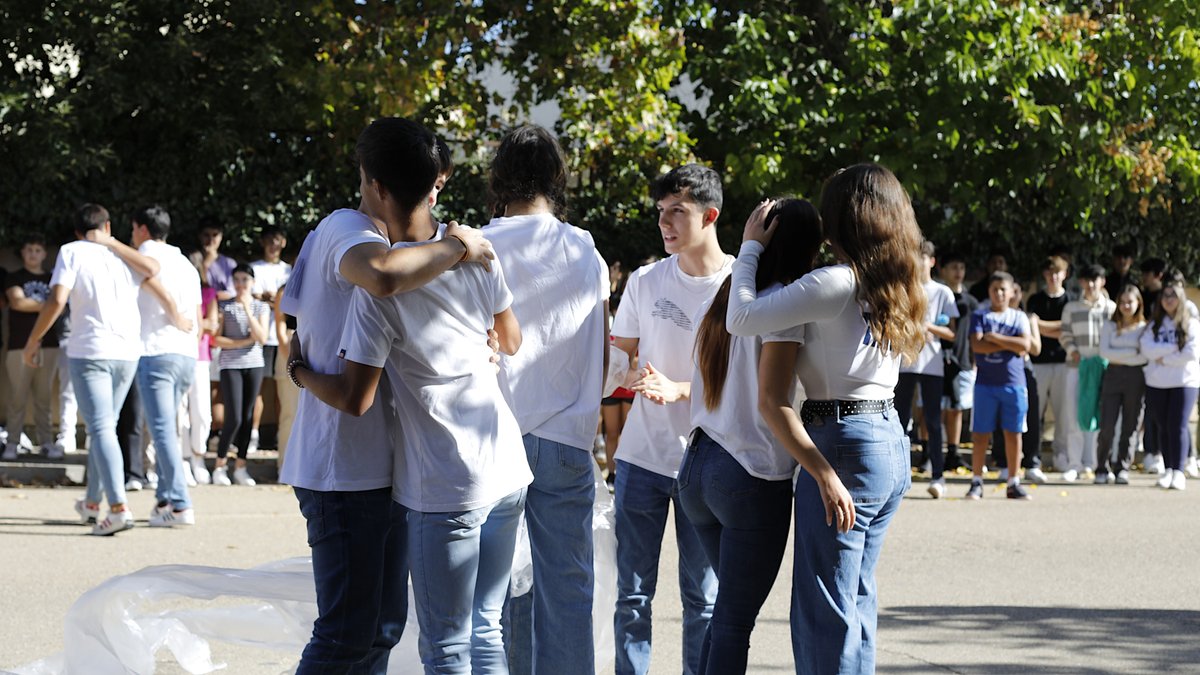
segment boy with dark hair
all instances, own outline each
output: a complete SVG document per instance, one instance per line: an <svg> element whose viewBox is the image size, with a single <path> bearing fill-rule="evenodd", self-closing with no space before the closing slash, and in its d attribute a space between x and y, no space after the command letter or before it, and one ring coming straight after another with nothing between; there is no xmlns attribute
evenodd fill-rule
<svg viewBox="0 0 1200 675"><path fill-rule="evenodd" d="M22 359L22 351L40 312L49 296L51 275L44 270L46 251L44 238L38 234L24 236L20 252L23 267L8 275L5 294L9 304L9 333L8 350L5 363L10 386L8 416L9 440L2 459L11 460L17 459L28 404L33 403L35 428L34 437L35 448L39 444L50 459L62 459L65 450L61 444L51 444L51 401L53 381L60 356L57 327L47 333L42 345L42 368L25 368Z"/></svg>
<svg viewBox="0 0 1200 675"><path fill-rule="evenodd" d="M985 273L982 279L978 281L970 287L969 292L977 301L981 303L989 299L989 280L992 273L999 271L1003 272L1008 270L1008 266L1006 253L998 249L994 249L988 253L985 263Z"/></svg>
<svg viewBox="0 0 1200 675"><path fill-rule="evenodd" d="M945 362L942 405L946 437L945 469L952 470L961 466L958 448L962 433L963 412L973 408L973 398L976 375L973 356L970 350L970 318L978 308L979 302L963 287L966 274L966 259L961 253L951 252L941 256L941 280L951 289L959 316L953 341L942 341L942 354Z"/></svg>
<svg viewBox="0 0 1200 675"><path fill-rule="evenodd" d="M676 536L678 541L684 641L684 671L698 672L702 641L712 614L717 589L716 576L699 539L678 502L675 480L691 430L689 401L694 335L693 318L731 272L733 257L722 252L715 230L723 198L719 174L709 168L689 163L655 180L649 191L659 210L659 226L667 258L640 268L630 276L612 328L616 346L631 357L631 377L638 378L627 387L638 393L623 431L615 487L618 583L618 596L615 619L616 674L648 672L651 646L651 604L655 595L661 542L669 506L674 503Z"/></svg>
<svg viewBox="0 0 1200 675"><path fill-rule="evenodd" d="M1048 256L1043 263L1041 272L1046 286L1032 295L1025 305L1031 321L1037 321L1042 343L1041 353L1030 357L1038 389L1039 419L1044 429L1047 405L1054 409L1054 435L1052 444L1056 469L1063 472L1063 478L1069 482L1077 479L1078 473L1072 473L1067 461L1071 419L1076 413L1072 396L1068 396L1066 354L1060 342L1063 311L1070 298L1064 286L1069 267L1068 261L1059 256Z"/></svg>
<svg viewBox="0 0 1200 675"><path fill-rule="evenodd" d="M1115 304L1104 292L1106 271L1098 265L1091 264L1081 267L1078 274L1082 295L1079 299L1068 302L1064 309L1060 341L1067 354L1067 391L1075 405L1076 414L1063 422L1072 426L1068 441L1067 469L1080 474L1094 470L1097 465L1097 447L1100 383L1106 363L1099 355L1101 327L1115 312ZM1110 479L1109 474L1095 476L1098 483L1105 483ZM1098 451L1110 452L1110 448Z"/></svg>
<svg viewBox="0 0 1200 675"><path fill-rule="evenodd" d="M983 475L984 463L993 431L997 428L1003 428L1008 467L1011 467L1006 494L1009 499L1029 499L1029 495L1020 484L1022 434L1026 428L1027 396L1022 356L1030 349L1030 322L1025 314L1008 306L1014 283L1012 276L1005 272L994 272L989 277L989 306L976 312L971 319L971 345L976 359L978 374L975 390L975 406L972 428L973 445L972 482L965 498L978 501L983 495Z"/></svg>
<svg viewBox="0 0 1200 675"><path fill-rule="evenodd" d="M254 273L253 297L268 304L271 308L268 318L267 340L263 345L263 385L255 405L249 451L254 452L259 447L260 433L260 421L265 405L274 405L277 398L276 367L277 353L279 346L274 317L274 308L279 290L286 284L292 268L290 264L282 260L281 255L287 244L287 239L283 229L276 225L266 225L260 230L259 241L262 252L262 259L250 263ZM266 447L278 446L276 442Z"/></svg>
<svg viewBox="0 0 1200 675"><path fill-rule="evenodd" d="M926 343L913 363L901 366L895 393L895 403L901 426L906 429L912 414L913 390L920 386L921 407L928 434L926 450L931 466L931 480L928 491L933 498L939 499L945 490L941 418L941 397L943 389L944 363L941 352L942 340L953 340L959 312L951 291L946 286L932 280L930 272L936 261L934 244L926 239L921 245L921 270L923 287L927 297L926 324Z"/></svg>
<svg viewBox="0 0 1200 675"><path fill-rule="evenodd" d="M1115 296L1127 285L1138 286L1139 278L1137 278L1133 270L1133 263L1135 251L1133 244L1126 243L1114 246L1111 253L1111 270L1107 276L1105 286L1110 296Z"/></svg>

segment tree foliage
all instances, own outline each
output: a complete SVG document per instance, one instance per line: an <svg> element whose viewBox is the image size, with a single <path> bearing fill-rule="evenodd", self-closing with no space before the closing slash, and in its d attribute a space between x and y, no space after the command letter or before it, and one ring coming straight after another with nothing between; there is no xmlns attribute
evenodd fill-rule
<svg viewBox="0 0 1200 675"><path fill-rule="evenodd" d="M256 226L274 221L299 234L332 208L355 203L353 140L377 115L408 115L436 126L457 149L461 167L443 198L442 214L476 224L487 218L485 175L490 150L503 131L550 105L573 171L572 220L592 230L605 255L632 263L660 248L647 181L668 167L693 159L712 164L727 182L723 235L732 246L749 207L765 194L795 193L815 199L823 179L842 165L875 160L894 169L911 192L926 233L940 245L978 254L1002 246L1029 266L1052 244L1070 244L1084 257L1100 258L1111 244L1136 238L1145 254L1164 254L1191 271L1198 269L1196 187L1200 163L1195 144L1200 75L1200 8L1185 0L1100 1L904 0L895 2L568 0L413 1L120 0L98 7L82 0L12 1L0 10L0 144L8 161L0 177L0 237L23 229L60 227L74 203L99 200L123 215L143 201L163 201L187 230L204 213L221 217L244 244Z"/></svg>

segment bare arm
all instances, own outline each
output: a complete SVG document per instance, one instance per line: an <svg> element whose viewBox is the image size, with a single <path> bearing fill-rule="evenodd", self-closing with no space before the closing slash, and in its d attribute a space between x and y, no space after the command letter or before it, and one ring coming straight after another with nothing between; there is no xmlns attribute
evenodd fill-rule
<svg viewBox="0 0 1200 675"><path fill-rule="evenodd" d="M521 345L522 339L520 328L514 313L510 307L494 316L495 323L493 328L496 332L500 351L508 355L514 355Z"/></svg>
<svg viewBox="0 0 1200 675"><path fill-rule="evenodd" d="M28 313L40 312L44 303L29 298L25 295L21 286L12 286L7 289L5 294L9 302L9 307L13 310Z"/></svg>
<svg viewBox="0 0 1200 675"><path fill-rule="evenodd" d="M331 407L356 417L362 416L373 404L383 369L347 360L345 371L337 375L316 373L305 365L298 365L294 369L297 380L317 398Z"/></svg>
<svg viewBox="0 0 1200 675"><path fill-rule="evenodd" d="M953 325L949 326L939 326L931 323L927 323L926 326L927 331L933 336L942 340L952 341L955 336Z"/></svg>
<svg viewBox="0 0 1200 675"><path fill-rule="evenodd" d="M807 472L812 475L820 490L826 513L827 525L836 525L839 531L847 532L854 526L855 514L852 499L836 473L812 441L792 406L788 393L794 373L799 344L790 342L764 342L759 361L759 381L758 404L759 412L775 437Z"/></svg>
<svg viewBox="0 0 1200 675"><path fill-rule="evenodd" d="M421 287L460 261L480 263L490 270L489 261L495 257L490 244L479 231L452 223L447 228L445 237L437 242L399 248L391 248L380 242L359 244L345 253L339 266L339 273L350 282L363 288L376 297L384 297Z"/></svg>
<svg viewBox="0 0 1200 675"><path fill-rule="evenodd" d="M27 367L38 367L37 358L37 353L41 346L42 340L66 307L70 292L70 288L57 283L51 289L50 295L43 304L23 351L23 361Z"/></svg>
<svg viewBox="0 0 1200 675"><path fill-rule="evenodd" d="M105 246L119 257L123 262L140 275L148 278L156 276L160 270L160 265L158 261L137 251L109 234L100 230L90 230L87 234L87 239Z"/></svg>
<svg viewBox="0 0 1200 675"><path fill-rule="evenodd" d="M1061 338L1062 334L1062 320L1053 321L1049 321L1039 318L1039 331L1042 336L1057 339Z"/></svg>
<svg viewBox="0 0 1200 675"><path fill-rule="evenodd" d="M266 343L269 334L268 329L267 312L265 311L258 315L253 314L253 302L242 303L247 313L248 323L248 328L253 342L262 344Z"/></svg>
<svg viewBox="0 0 1200 675"><path fill-rule="evenodd" d="M217 318L217 327L212 341L215 346L223 349L240 348L252 345L254 341L252 337L242 338L234 338L223 335L224 323L224 317L223 313L218 313Z"/></svg>

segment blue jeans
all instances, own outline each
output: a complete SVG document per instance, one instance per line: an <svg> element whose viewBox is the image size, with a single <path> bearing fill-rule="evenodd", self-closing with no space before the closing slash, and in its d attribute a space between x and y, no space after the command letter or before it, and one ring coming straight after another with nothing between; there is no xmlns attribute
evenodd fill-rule
<svg viewBox="0 0 1200 675"><path fill-rule="evenodd" d="M683 664L685 673L692 674L699 672L701 651L717 595L717 579L694 529L679 504L675 480L620 460L615 489L615 522L617 543L618 593L614 620L616 656L615 673L619 675L646 674L650 667L652 617L651 606L656 591L659 559L669 508L674 501L675 526L679 560L679 579L683 612Z"/></svg>
<svg viewBox="0 0 1200 675"><path fill-rule="evenodd" d="M175 354L142 356L138 363L136 378L142 404L146 414L146 421L155 445L159 478L155 496L160 504L169 503L174 510L183 510L191 506L185 478L183 471L177 424L177 412L183 397L191 385L195 370L196 358Z"/></svg>
<svg viewBox="0 0 1200 675"><path fill-rule="evenodd" d="M523 440L534 480L527 490L525 512L533 563L533 586L529 593L508 600L505 611L505 634L510 671L516 674L538 673L542 674L565 673L584 675L594 672L593 605L594 582L592 520L595 491L593 479L593 459L590 451L526 434Z"/></svg>
<svg viewBox="0 0 1200 675"><path fill-rule="evenodd" d="M305 648L296 673L300 675L328 674L381 675L386 673L390 651L398 642L404 630L408 611L407 584L407 547L406 509L391 499L391 487L367 491L323 492L296 487L294 491L307 524L308 543L311 548L318 612L311 639Z"/></svg>
<svg viewBox="0 0 1200 675"><path fill-rule="evenodd" d="M411 511L409 517L409 546L420 636L418 646L425 673L508 673L502 636L501 616L508 589L519 517L524 507L526 490L523 488L489 505L468 511L438 513Z"/></svg>
<svg viewBox="0 0 1200 675"><path fill-rule="evenodd" d="M852 496L856 514L854 529L844 535L825 523L825 512L817 484L806 470L800 473L795 490L795 538L791 630L797 674L866 674L875 672L877 609L875 572L888 526L911 483L908 440L894 410L883 413L820 417L805 426L813 440Z"/></svg>
<svg viewBox="0 0 1200 675"><path fill-rule="evenodd" d="M102 491L106 494L110 508L115 504L125 504L124 473L122 455L116 432L116 419L135 375L137 361L108 360L72 358L69 365L70 375L90 441L87 463L88 476L85 501L90 504L99 504Z"/></svg>
<svg viewBox="0 0 1200 675"><path fill-rule="evenodd" d="M922 414L928 435L928 439L925 447L931 466L931 480L943 479L944 469L944 451L942 445L941 397L944 386L943 376L901 372L895 390L895 405L902 428L907 429L911 415L914 390L919 387L922 405Z"/></svg>
<svg viewBox="0 0 1200 675"><path fill-rule="evenodd" d="M719 444L701 431L697 431L684 459L677 480L680 504L695 530L712 566L717 570L719 589L709 628L704 641L698 673L746 673L750 638L758 613L768 597L779 570L786 546L791 517L792 487L790 480L769 481L752 476Z"/></svg>

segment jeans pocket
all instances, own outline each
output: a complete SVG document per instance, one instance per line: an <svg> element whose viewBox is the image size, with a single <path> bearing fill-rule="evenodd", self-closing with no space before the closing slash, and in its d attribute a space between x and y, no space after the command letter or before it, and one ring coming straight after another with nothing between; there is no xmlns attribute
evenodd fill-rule
<svg viewBox="0 0 1200 675"><path fill-rule="evenodd" d="M836 460L835 469L840 479L856 504L875 504L885 502L894 490L894 479L893 442L869 442L856 444L840 444L836 446Z"/></svg>
<svg viewBox="0 0 1200 675"><path fill-rule="evenodd" d="M559 463L563 471L575 477L585 474L590 474L592 469L592 464L595 460L592 457L590 452L562 444L558 444L558 457Z"/></svg>
<svg viewBox="0 0 1200 675"><path fill-rule="evenodd" d="M698 455L698 449L697 445L694 441L686 448L684 456L676 477L676 492L681 491L689 485L692 471L696 463Z"/></svg>
<svg viewBox="0 0 1200 675"><path fill-rule="evenodd" d="M481 525L487 518L489 512L494 505L483 507L467 511L450 514L446 514L447 520L463 528L469 529L473 529Z"/></svg>

